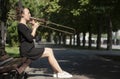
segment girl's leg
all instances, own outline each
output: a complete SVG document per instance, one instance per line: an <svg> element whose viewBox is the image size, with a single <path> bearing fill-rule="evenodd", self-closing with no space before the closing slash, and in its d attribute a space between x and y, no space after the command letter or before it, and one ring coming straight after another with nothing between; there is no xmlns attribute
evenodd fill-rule
<svg viewBox="0 0 120 79"><path fill-rule="evenodd" d="M49 63L53 69L54 71L54 72L58 73L62 72L62 70L57 61L53 53L53 50L50 48L45 48L45 49L42 56L40 57L47 57L49 62Z"/></svg>

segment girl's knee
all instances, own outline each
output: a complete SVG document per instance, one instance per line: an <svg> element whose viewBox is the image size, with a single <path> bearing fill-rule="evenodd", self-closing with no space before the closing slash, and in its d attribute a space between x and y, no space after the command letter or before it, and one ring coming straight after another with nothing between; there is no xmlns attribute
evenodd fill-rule
<svg viewBox="0 0 120 79"><path fill-rule="evenodd" d="M49 48L49 53L52 54L53 54L53 52L52 48Z"/></svg>
<svg viewBox="0 0 120 79"><path fill-rule="evenodd" d="M47 52L46 51L47 55L52 55L53 53L53 52L52 48L45 48Z"/></svg>
<svg viewBox="0 0 120 79"><path fill-rule="evenodd" d="M52 52L53 52L52 48L47 48L46 47L47 51Z"/></svg>

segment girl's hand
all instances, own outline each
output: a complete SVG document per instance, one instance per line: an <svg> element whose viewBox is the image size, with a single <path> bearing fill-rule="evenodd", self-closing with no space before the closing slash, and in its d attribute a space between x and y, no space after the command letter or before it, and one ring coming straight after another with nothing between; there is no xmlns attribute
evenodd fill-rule
<svg viewBox="0 0 120 79"><path fill-rule="evenodd" d="M36 29L41 25L37 22L35 22L35 20L31 20L30 22L32 25L32 29Z"/></svg>
<svg viewBox="0 0 120 79"><path fill-rule="evenodd" d="M34 29L36 29L41 25L37 22L36 21L32 27Z"/></svg>

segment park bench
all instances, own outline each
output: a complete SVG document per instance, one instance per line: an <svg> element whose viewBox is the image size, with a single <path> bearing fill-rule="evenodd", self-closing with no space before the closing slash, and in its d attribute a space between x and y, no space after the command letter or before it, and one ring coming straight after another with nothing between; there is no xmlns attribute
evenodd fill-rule
<svg viewBox="0 0 120 79"><path fill-rule="evenodd" d="M6 54L2 54L3 50L2 52L0 48L0 79L26 79L27 75L26 76L25 70L27 67L31 62L31 60L26 58L26 57L17 58L11 57L10 56Z"/></svg>

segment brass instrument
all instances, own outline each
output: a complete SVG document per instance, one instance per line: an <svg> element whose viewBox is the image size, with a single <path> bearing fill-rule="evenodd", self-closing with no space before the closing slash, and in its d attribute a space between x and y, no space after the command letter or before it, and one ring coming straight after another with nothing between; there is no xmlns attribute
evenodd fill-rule
<svg viewBox="0 0 120 79"><path fill-rule="evenodd" d="M67 34L70 34L70 35L75 33L75 29L67 26L61 25L50 21L46 21L45 19L39 19L39 18L30 17L31 20L33 19L34 20L38 21L38 22L42 22L45 23L44 25L40 25L46 28L52 29L52 30L59 31L59 32L62 32ZM52 26L57 26L56 28L55 27L51 27L51 24ZM62 27L62 29L59 28L59 29L57 27ZM69 31L65 31L65 29L69 30ZM70 32L71 31L71 32Z"/></svg>

